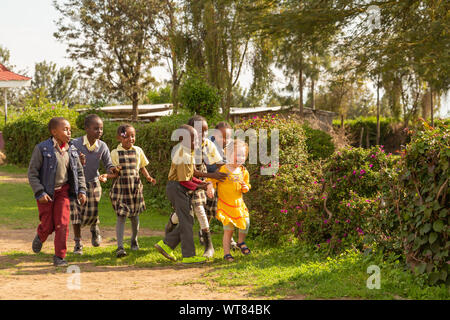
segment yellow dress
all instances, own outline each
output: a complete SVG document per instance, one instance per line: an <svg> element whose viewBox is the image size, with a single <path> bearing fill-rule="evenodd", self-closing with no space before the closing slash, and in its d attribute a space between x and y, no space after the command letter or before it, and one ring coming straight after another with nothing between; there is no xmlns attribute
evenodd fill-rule
<svg viewBox="0 0 450 320"><path fill-rule="evenodd" d="M221 182L214 179L209 179L207 180L212 181L218 195L217 211L216 218L225 225L233 224L236 228L243 229L247 228L246 220L249 216L248 210L243 200L242 196L244 192L239 181L244 182L250 190L251 187L249 183L249 174L245 167L240 166L238 172L233 174L223 165L218 171L230 174L225 181Z"/></svg>

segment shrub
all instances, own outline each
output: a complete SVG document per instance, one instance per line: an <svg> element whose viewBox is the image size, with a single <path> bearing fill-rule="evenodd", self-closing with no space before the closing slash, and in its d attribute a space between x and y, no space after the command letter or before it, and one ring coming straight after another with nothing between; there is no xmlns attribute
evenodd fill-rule
<svg viewBox="0 0 450 320"><path fill-rule="evenodd" d="M344 120L344 126L347 133L354 147L359 147L360 137L361 133L361 129L364 128L363 135L362 143L361 147L369 148L376 145L377 121L376 117L360 117L360 118L349 120ZM380 117L380 144L385 145L387 139L393 132L392 123L393 125L393 119ZM340 128L340 120L334 120L332 125L336 128ZM367 145L367 134L369 134L369 145Z"/></svg>
<svg viewBox="0 0 450 320"><path fill-rule="evenodd" d="M220 96L216 88L209 85L203 77L195 74L190 74L180 88L180 101L185 108L191 113L201 115L205 117L211 117L218 113L219 108Z"/></svg>
<svg viewBox="0 0 450 320"><path fill-rule="evenodd" d="M292 233L292 227L299 219L308 200L316 191L317 185L313 184L316 169L313 164L309 162L305 143L306 137L301 124L293 120L279 118L275 116L266 116L262 118L255 117L240 124L236 127L245 130L250 129L267 129L269 137L273 129L279 129L279 168L277 173L272 176L261 175L260 168L276 166L276 163L270 163L265 166L258 164L247 164L250 176L251 191L244 197L250 211L251 227L252 232L267 240L275 242L279 241Z"/></svg>
<svg viewBox="0 0 450 320"><path fill-rule="evenodd" d="M335 147L333 143L332 138L329 134L321 130L312 128L305 123L302 127L305 133L306 137L306 146L309 157L312 160L326 159L332 155L335 149Z"/></svg>
<svg viewBox="0 0 450 320"><path fill-rule="evenodd" d="M49 120L54 117L64 117L69 121L72 127L72 134L74 137L77 133L75 125L77 115L76 111L60 104L46 104L38 108L27 108L22 115L15 117L13 121L9 122L5 125L3 134L5 142L5 150L9 163L25 166L29 164L30 158L35 145L49 138L48 125Z"/></svg>
<svg viewBox="0 0 450 320"><path fill-rule="evenodd" d="M348 247L356 247L361 250L365 244L392 236L395 225L388 229L385 223L385 217L380 214L384 181L389 178L388 171L393 167L397 157L385 153L382 147L374 147L370 149L354 148L350 147L338 150L324 165L322 178L313 182L320 186L320 191L311 197L306 209L302 214L299 223L295 226L297 237L329 252L339 252Z"/></svg>
<svg viewBox="0 0 450 320"><path fill-rule="evenodd" d="M92 114L96 114L104 121L108 119L108 115L104 112L102 111L98 108L92 108L92 107L87 110L79 114L76 119L76 125L80 130L84 130L84 122L87 115ZM82 108L84 106L75 106L78 108Z"/></svg>
<svg viewBox="0 0 450 320"><path fill-rule="evenodd" d="M449 187L450 139L450 133L449 126L443 123L432 129L425 121L417 131L412 132L412 142L406 147L401 160L401 173L398 186L404 191L399 196L392 199L392 204L400 217L403 244L408 264L418 273L429 273L429 278L432 284L443 280L449 282L449 251L450 247L449 234L450 217L449 213L450 203ZM401 203L398 207L394 206L395 202Z"/></svg>

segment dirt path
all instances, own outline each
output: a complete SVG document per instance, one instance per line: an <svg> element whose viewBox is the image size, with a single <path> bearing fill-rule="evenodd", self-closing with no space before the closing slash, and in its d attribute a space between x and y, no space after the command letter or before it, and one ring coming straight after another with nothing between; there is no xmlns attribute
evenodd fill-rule
<svg viewBox="0 0 450 320"><path fill-rule="evenodd" d="M195 283L204 274L210 271L213 267L205 265L197 267L185 267L181 265L147 268L138 268L131 266L96 266L91 263L77 263L81 270L80 279L80 289L68 289L68 282L74 277L64 268L54 268L50 262L43 262L37 261L31 250L31 243L35 235L36 229L6 229L0 227L0 299L62 299L66 300L93 299L171 299L205 300L214 299L232 300L243 299L261 299L265 297L253 297L248 294L250 288L241 287L235 288L220 288L210 285ZM0 172L0 182L15 183L28 183L26 175ZM103 246L115 245L115 232L114 228L102 228ZM43 245L42 252L53 254L53 235L51 235ZM140 232L140 236L163 236L163 231L154 231L142 228ZM82 239L90 239L90 231L86 228L82 230ZM19 254L11 257L1 253L16 251L30 254ZM90 247L90 241L84 241L84 247ZM130 230L126 230L125 237L131 237Z"/></svg>
<svg viewBox="0 0 450 320"><path fill-rule="evenodd" d="M204 284L194 283L206 272L210 271L212 267L207 266L189 267L178 265L148 268L138 268L131 266L96 266L91 263L77 263L81 271L80 282L80 289L68 289L67 283L74 278L63 268L55 268L48 262L36 262L31 250L31 243L35 233L34 229L13 230L0 228L0 299L151 299L184 299L195 300L222 299L226 300L245 299L258 299L248 295L249 288L215 288ZM115 230L105 228L101 230L104 238L103 245L109 245L114 244ZM52 235L44 244L42 251L46 253L53 253ZM29 255L6 256L1 254L8 251L17 251L29 253ZM146 236L161 235L161 231L142 230L141 234ZM83 230L83 238L88 239L90 235L89 230ZM84 246L90 246L87 240Z"/></svg>
<svg viewBox="0 0 450 320"><path fill-rule="evenodd" d="M28 179L26 174L18 174L14 173L0 172L0 182L9 183L28 183Z"/></svg>

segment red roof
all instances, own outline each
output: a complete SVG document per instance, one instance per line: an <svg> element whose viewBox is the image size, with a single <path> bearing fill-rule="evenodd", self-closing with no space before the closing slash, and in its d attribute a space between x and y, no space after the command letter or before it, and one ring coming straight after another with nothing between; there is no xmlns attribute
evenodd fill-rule
<svg viewBox="0 0 450 320"><path fill-rule="evenodd" d="M0 64L0 81L26 81L32 79L12 72L4 66L5 65Z"/></svg>

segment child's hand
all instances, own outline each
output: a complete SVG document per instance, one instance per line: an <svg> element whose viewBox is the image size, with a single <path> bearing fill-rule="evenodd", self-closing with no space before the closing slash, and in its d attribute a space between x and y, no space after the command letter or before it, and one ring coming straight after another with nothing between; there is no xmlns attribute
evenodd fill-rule
<svg viewBox="0 0 450 320"><path fill-rule="evenodd" d="M85 194L81 193L79 193L78 198L79 201L81 206L83 206L86 202L87 199Z"/></svg>
<svg viewBox="0 0 450 320"><path fill-rule="evenodd" d="M121 168L121 166L115 166L117 167L112 167L110 170L110 172L114 174L118 174L120 172Z"/></svg>
<svg viewBox="0 0 450 320"><path fill-rule="evenodd" d="M103 174L99 176L99 181L103 183L105 183L107 180L107 174Z"/></svg>
<svg viewBox="0 0 450 320"><path fill-rule="evenodd" d="M212 185L213 184L208 184L206 192L207 197L211 199L214 197L214 189Z"/></svg>
<svg viewBox="0 0 450 320"><path fill-rule="evenodd" d="M199 183L197 188L204 190L207 190L208 186L209 185L213 185L209 182L201 182L203 183Z"/></svg>
<svg viewBox="0 0 450 320"><path fill-rule="evenodd" d="M82 152L81 154L81 151L79 155L81 164L84 166L86 165L86 157Z"/></svg>
<svg viewBox="0 0 450 320"><path fill-rule="evenodd" d="M243 191L244 193L249 191L249 187L243 182L240 182L241 186L242 193Z"/></svg>
<svg viewBox="0 0 450 320"><path fill-rule="evenodd" d="M45 195L38 199L38 202L42 204L46 204L52 201L51 197L49 195L45 194Z"/></svg>
<svg viewBox="0 0 450 320"><path fill-rule="evenodd" d="M156 184L156 180L150 176L146 177L146 180L150 183L154 185Z"/></svg>

